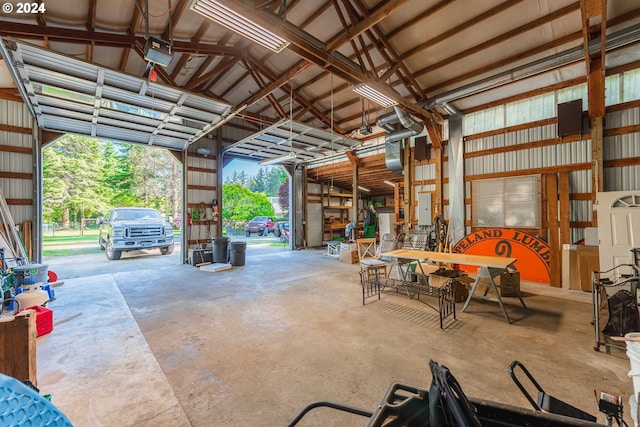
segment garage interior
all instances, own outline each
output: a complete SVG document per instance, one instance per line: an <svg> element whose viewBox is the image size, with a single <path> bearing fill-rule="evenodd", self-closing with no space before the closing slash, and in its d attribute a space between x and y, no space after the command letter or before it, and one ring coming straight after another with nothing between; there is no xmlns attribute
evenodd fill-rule
<svg viewBox="0 0 640 427"><path fill-rule="evenodd" d="M501 0L477 2L462 0L302 0L282 1L198 0L85 2L43 1L33 13L19 13L17 2L0 16L0 189L13 222L21 228L30 260L42 263L42 149L67 133L166 148L183 164L183 217L203 203L222 203L223 167L235 158L283 166L290 177L290 243L269 254L247 255L247 265L212 274L187 264L187 251L201 245L182 232L181 252L170 259L112 272L47 260L65 282L48 305L62 323L36 340L37 360L30 362L34 382L75 425L233 426L286 425L301 408L314 401L329 400L373 411L391 382L430 387L429 359L449 367L468 396L533 409L506 372L512 360L523 362L547 392L607 422L595 396L602 391L622 398L626 424L634 423L634 387L624 343L600 347L594 304L596 282L590 273L628 264L625 275L633 275L640 237L640 8L635 0ZM384 235L436 238L428 252L515 259L522 301L505 295L499 304L474 298L474 286L440 328L439 311L399 292L374 293L365 301L372 282L363 282L353 244L341 242L335 254L326 243L364 234L370 212L389 219L389 232L376 235L381 248ZM366 425L366 419L326 409L315 409L300 425ZM214 239L223 235L222 219L215 215L193 225ZM252 33L263 28L269 33L256 42L226 27L247 18ZM420 262L411 278L420 284Z"/></svg>

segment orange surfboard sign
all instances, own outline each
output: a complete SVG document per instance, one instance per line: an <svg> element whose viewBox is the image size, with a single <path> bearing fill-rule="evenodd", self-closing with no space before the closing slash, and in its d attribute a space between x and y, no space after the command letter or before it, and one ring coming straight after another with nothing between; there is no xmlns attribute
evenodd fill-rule
<svg viewBox="0 0 640 427"><path fill-rule="evenodd" d="M453 247L452 252L466 254L496 256L517 259L515 265L519 272L521 279L543 283L550 283L550 260L551 252L548 244L537 236L519 230L500 228L489 228L466 235ZM473 271L478 269L469 266L464 266L464 271Z"/></svg>

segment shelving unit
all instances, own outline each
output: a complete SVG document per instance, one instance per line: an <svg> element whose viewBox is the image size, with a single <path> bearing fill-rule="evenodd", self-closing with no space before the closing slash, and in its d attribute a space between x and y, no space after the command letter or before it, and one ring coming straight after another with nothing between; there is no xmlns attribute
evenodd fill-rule
<svg viewBox="0 0 640 427"><path fill-rule="evenodd" d="M338 234L340 237L344 237L344 231L350 220L350 212L353 208L353 196L351 193L329 192L324 192L322 196L324 225L323 226L323 232L329 241L334 239L334 234Z"/></svg>

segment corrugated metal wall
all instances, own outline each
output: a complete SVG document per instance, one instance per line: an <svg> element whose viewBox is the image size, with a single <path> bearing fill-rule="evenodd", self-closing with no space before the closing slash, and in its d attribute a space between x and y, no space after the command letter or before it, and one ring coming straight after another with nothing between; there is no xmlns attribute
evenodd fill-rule
<svg viewBox="0 0 640 427"><path fill-rule="evenodd" d="M640 157L640 132L605 137L604 142L604 149L603 156L605 161L623 159L634 157ZM640 188L640 165L624 166L605 168L604 173L604 191L636 190ZM612 129L630 126L640 125L640 107L609 113L606 118L606 125L608 129Z"/></svg>
<svg viewBox="0 0 640 427"><path fill-rule="evenodd" d="M557 124L545 125L478 138L470 138L465 141L465 176L476 176L481 178L485 174L530 173L531 169L555 167L590 163L592 159L592 146L589 133L581 140L527 148L520 147L525 144L557 139ZM640 165L635 164L611 167L607 166L607 161L640 157L640 131L620 135L606 136L603 143L604 173L604 188L599 191L635 190L640 189ZM640 107L607 113L605 134L610 130L640 125ZM570 194L587 194L592 192L592 170L569 171ZM593 205L591 200L570 200L570 221L588 222L592 221ZM433 163L417 165L414 171L415 180L435 180L435 168ZM443 196L445 200L445 218L449 217L447 210L449 189L447 173L448 169L446 164L442 167L445 180L443 187ZM571 241L578 241L584 237L584 228L571 228ZM425 191L434 191L433 186L419 185L415 189L416 194ZM503 150L505 151L483 155L472 155L483 150ZM466 182L465 189L467 198L471 198L471 182ZM465 214L471 219L469 204ZM449 157L448 145L445 151L445 159Z"/></svg>
<svg viewBox="0 0 640 427"><path fill-rule="evenodd" d="M15 223L19 224L26 220L34 221L34 209L33 200L38 191L34 188L37 184L34 178L34 153L37 147L34 137L33 119L23 103L9 100L0 99L0 124L6 125L7 130L0 130L0 187L5 197L9 202L9 209Z"/></svg>

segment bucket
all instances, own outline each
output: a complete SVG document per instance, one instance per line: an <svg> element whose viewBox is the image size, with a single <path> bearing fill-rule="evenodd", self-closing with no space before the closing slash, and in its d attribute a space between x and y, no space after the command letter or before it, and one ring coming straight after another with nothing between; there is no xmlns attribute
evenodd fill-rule
<svg viewBox="0 0 640 427"><path fill-rule="evenodd" d="M227 263L228 257L227 259L228 251L228 245L229 237L218 237L213 239L213 263Z"/></svg>
<svg viewBox="0 0 640 427"><path fill-rule="evenodd" d="M46 283L48 280L48 266L43 264L28 264L21 266L13 267L14 284L16 288L25 285L29 285L39 283Z"/></svg>
<svg viewBox="0 0 640 427"><path fill-rule="evenodd" d="M229 256L230 262L232 266L244 266L245 262L246 242L231 242L229 248Z"/></svg>

